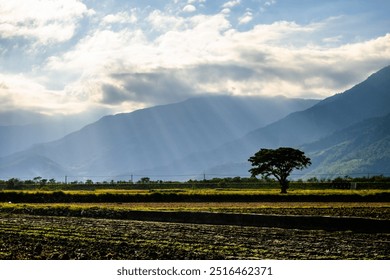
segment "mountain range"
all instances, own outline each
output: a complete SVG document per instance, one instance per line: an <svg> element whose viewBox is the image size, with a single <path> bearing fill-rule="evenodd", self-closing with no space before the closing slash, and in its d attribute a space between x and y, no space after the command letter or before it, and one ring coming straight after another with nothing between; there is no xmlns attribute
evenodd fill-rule
<svg viewBox="0 0 390 280"><path fill-rule="evenodd" d="M129 113L107 116L55 141L38 144L19 152L0 157L0 177L26 177L63 178L65 174L80 177L113 177L122 175L128 178L130 174L144 174L145 176L184 180L203 173L227 176L248 176L249 163L247 159L261 148L275 148L281 146L288 146L302 149L312 159L313 165L305 172L304 176L330 177L344 175L390 174L390 65L373 74L364 81L348 90L320 101L316 100L290 99L281 96L272 98L252 97L213 96L194 98L178 103L148 108Z"/></svg>
<svg viewBox="0 0 390 280"><path fill-rule="evenodd" d="M107 116L81 129L55 141L37 144L22 151L0 158L0 176L29 178L38 176L45 177L63 178L66 174L76 176L112 176L145 170L177 160L188 154L197 153L211 149L216 148L223 143L231 141L256 128L271 123L292 112L305 109L318 102L318 100L290 99L281 96L272 98L258 97L206 96L187 100L183 102L144 109L128 113ZM32 139L26 130L23 138ZM11 136L8 141L12 143Z"/></svg>
<svg viewBox="0 0 390 280"><path fill-rule="evenodd" d="M52 141L61 138L74 131L81 128L89 122L87 120L85 124L77 115L72 117L56 116L46 116L42 114L30 114L23 112L12 111L0 113L0 158L29 148L34 144Z"/></svg>
<svg viewBox="0 0 390 280"><path fill-rule="evenodd" d="M345 129L345 133L354 138L358 135L350 135L349 130L351 125L362 126L361 134L365 134L367 126L359 123L372 118L385 116L390 113L390 67L386 67L369 77L361 83L344 92L325 99L305 110L294 112L275 122L250 132L242 137L202 154L192 154L181 160L155 170L148 171L148 173L172 172L174 170L188 169L202 171L215 176L233 174L245 176L250 168L247 159L261 148L274 148L282 146L287 146L302 149L311 157L316 157L320 151L308 150L309 145L305 145L322 139L326 137L336 138ZM332 177L340 175L352 175L358 173L366 174L370 173L387 173L388 168L382 165L390 166L390 159L386 158L379 163L374 163L378 160L372 159L373 163L363 168L357 167L342 170L349 172L341 174L340 170L327 168L328 172L324 173L325 169L318 173L312 168L304 171L307 175L323 177ZM320 171L322 164L331 166L332 162L321 162L320 158L316 158L316 171ZM384 138L378 149L389 149L389 143ZM360 147L351 145L350 149L359 151ZM323 145L321 152L331 148ZM375 130L370 131L375 134L380 133ZM381 134L377 137L386 137Z"/></svg>

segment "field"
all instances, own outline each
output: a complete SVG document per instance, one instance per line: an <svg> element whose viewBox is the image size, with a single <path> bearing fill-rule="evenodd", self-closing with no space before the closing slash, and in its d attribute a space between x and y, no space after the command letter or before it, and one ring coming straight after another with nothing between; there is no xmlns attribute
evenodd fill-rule
<svg viewBox="0 0 390 280"><path fill-rule="evenodd" d="M185 192L166 190L160 191L114 191L100 190L96 192L45 192L46 197L52 196L61 199L47 203L18 202L14 201L0 203L0 259L390 259L390 230L373 230L367 233L356 230L326 230L319 228L299 229L299 226L249 226L193 222L139 221L135 215L146 213L158 214L183 213L189 217L198 213L234 213L234 215L270 215L300 217L343 217L360 218L364 221L388 222L390 218L390 203L387 199L388 191L362 191L358 192L334 191L301 191L287 196L291 201L286 201L285 196L280 195L280 201L269 202L269 196L277 197L277 193L262 193L268 198L257 201L241 201L250 195L260 195L252 190L248 191L226 190L219 192L212 190L206 190L201 193ZM124 202L94 202L95 197L109 194L110 200L118 194ZM64 197L71 198L75 195L93 198L91 202L61 202ZM229 201L210 202L208 198L219 195L225 198L232 198L232 193L241 199ZM206 201L176 201L180 195L189 198L193 195L204 197ZM140 195L146 197L157 193L161 201L139 201ZM21 198L41 197L42 192L22 192ZM319 201L326 197L341 198L342 201ZM175 201L165 201L168 196ZM305 201L309 198L317 197L312 201ZM139 197L136 201L132 201L135 195Z"/></svg>

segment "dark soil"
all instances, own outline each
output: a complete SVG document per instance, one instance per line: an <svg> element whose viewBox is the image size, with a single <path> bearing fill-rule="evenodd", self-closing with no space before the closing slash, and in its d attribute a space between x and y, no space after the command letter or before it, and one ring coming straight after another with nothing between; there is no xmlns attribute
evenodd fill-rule
<svg viewBox="0 0 390 280"><path fill-rule="evenodd" d="M390 207L354 207L314 208L263 208L243 210L240 212L245 213L271 214L282 215L311 215L322 216L345 217L361 217L379 219L383 219L390 220ZM235 212L231 209L226 208L219 211L226 213Z"/></svg>
<svg viewBox="0 0 390 280"><path fill-rule="evenodd" d="M72 217L37 216L20 214L0 213L0 259L96 259L100 260L109 259L296 259L300 260L309 259L390 259L390 234L384 233L359 233L348 231L299 230L291 229L186 224L170 223Z"/></svg>

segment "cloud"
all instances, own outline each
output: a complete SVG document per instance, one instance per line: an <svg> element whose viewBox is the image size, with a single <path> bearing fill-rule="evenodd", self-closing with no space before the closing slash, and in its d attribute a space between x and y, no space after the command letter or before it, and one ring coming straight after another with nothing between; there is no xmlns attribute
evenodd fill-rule
<svg viewBox="0 0 390 280"><path fill-rule="evenodd" d="M107 30L97 30L80 41L74 48L63 54L49 57L46 62L45 69L51 71L70 73L72 79L76 76L83 78L100 76L99 72L104 75L108 68L114 68L121 67L122 64L132 63L132 58L136 61L141 61L148 52L148 47L145 40L144 33L139 30L133 30L123 29L119 31ZM128 59L124 59L124 54L128 55Z"/></svg>
<svg viewBox="0 0 390 280"><path fill-rule="evenodd" d="M97 30L79 42L74 49L58 57L53 57L48 60L48 70L76 73L80 78L67 86L67 91L86 103L91 102L105 106L112 106L121 111L132 106L142 106L172 102L202 93L227 93L239 95L284 95L294 97L324 97L336 92L341 91L365 78L366 74L379 69L379 65L384 66L390 60L389 47L389 35L370 41L331 48L319 45L323 38L309 46L303 38L317 34L326 25L327 21L302 25L292 22L284 21L258 25L244 32L234 29L223 14L211 15L197 15L186 18L176 17L160 11L152 11L147 20L158 28L159 35L150 39L144 31L124 29L119 31L107 30ZM347 58L349 64L340 64Z"/></svg>
<svg viewBox="0 0 390 280"><path fill-rule="evenodd" d="M126 76L121 84L121 88L125 89L127 100L142 100L145 104L161 103L165 98L169 101L178 100L199 94L210 93L228 93L238 95L266 95L270 96L279 95L294 97L320 98L342 91L366 78L369 74L387 64L390 58L389 47L389 35L371 41L325 50L316 47L310 48L267 47L263 45L251 48L244 51L238 46L229 48L230 58L223 62L207 63L205 62L193 65L184 65L179 69L153 69L151 73ZM372 53L372 58L367 57L363 60L357 59L363 53ZM383 57L384 53L388 57L388 61L380 61L377 57ZM343 58L348 60L350 64L339 64ZM241 43L240 34L236 34L237 44ZM256 36L255 32L252 36Z"/></svg>
<svg viewBox="0 0 390 280"><path fill-rule="evenodd" d="M200 3L204 3L207 1L205 0L188 0L187 4L188 3L189 4Z"/></svg>
<svg viewBox="0 0 390 280"><path fill-rule="evenodd" d="M195 6L191 5L187 5L183 8L183 12L190 13L192 13L196 11L197 10Z"/></svg>
<svg viewBox="0 0 390 280"><path fill-rule="evenodd" d="M264 6L271 6L275 4L276 4L276 0L269 0L271 1L266 1L264 4Z"/></svg>
<svg viewBox="0 0 390 280"><path fill-rule="evenodd" d="M2 111L6 109L7 111L9 108L13 108L15 105L14 101L10 95L6 93L9 93L3 89L0 89L0 101L1 103L3 108Z"/></svg>
<svg viewBox="0 0 390 280"><path fill-rule="evenodd" d="M252 22L253 16L252 12L248 12L250 11L246 12L243 16L238 19L240 25L249 23L251 20Z"/></svg>
<svg viewBox="0 0 390 280"><path fill-rule="evenodd" d="M106 15L102 20L103 24L114 24L118 23L121 24L130 23L134 23L138 20L134 10L130 13L126 12L118 12L120 13Z"/></svg>
<svg viewBox="0 0 390 280"><path fill-rule="evenodd" d="M3 82L4 83L0 83L0 89L4 89L2 90L6 89L5 90L8 89L9 89L7 85Z"/></svg>
<svg viewBox="0 0 390 280"><path fill-rule="evenodd" d="M221 6L224 8L232 8L241 4L239 3L242 1L238 0L234 0L226 2Z"/></svg>
<svg viewBox="0 0 390 280"><path fill-rule="evenodd" d="M330 44L335 43L339 43L343 37L342 35L336 35L338 36L324 38L322 41L325 43Z"/></svg>
<svg viewBox="0 0 390 280"><path fill-rule="evenodd" d="M128 92L125 88L118 86L110 84L103 84L102 87L102 97L101 102L105 104L115 105L120 104L127 101L134 101L135 97L135 94Z"/></svg>
<svg viewBox="0 0 390 280"><path fill-rule="evenodd" d="M225 83L229 81L241 81L244 83L249 81L252 79L258 79L256 70L252 68L245 65L237 65L232 63L230 64L203 64L187 70L199 85L205 84L218 83ZM204 89L204 91L210 91L205 89Z"/></svg>
<svg viewBox="0 0 390 280"><path fill-rule="evenodd" d="M186 25L185 24L184 25L185 21L183 18L167 14L159 10L153 10L146 18L146 22L150 24L152 29L157 31L159 32L163 31L164 32L170 30L176 30L181 28Z"/></svg>
<svg viewBox="0 0 390 280"><path fill-rule="evenodd" d="M270 23L258 23L251 11L239 10L242 24L246 23L245 29L241 26L234 26L240 20L229 13L232 8L239 9L240 1L227 1L222 6L230 11L220 12L221 5L216 6L217 14L182 13L182 5L175 10L150 8L133 10L129 9L119 12L96 13L91 20L94 24L79 37L67 43L67 48L51 50L48 46L48 54L41 64L35 64L31 71L20 74L0 72L0 99L8 106L33 110L48 114L62 113L69 114L98 109L105 112L123 112L153 105L179 101L196 95L228 93L234 95L284 95L292 97L325 97L344 90L362 80L369 74L390 63L390 33L371 40L363 40L347 43L343 42L344 37L337 32L337 26L342 20L324 19L316 22L302 23L291 21L274 21ZM81 18L90 12L80 1L68 1L81 4L79 10L63 21L57 20L59 24L70 21L77 27ZM61 40L51 33L51 38L46 41L36 33L28 36L42 42ZM186 5L197 5L203 1L184 1ZM45 24L50 25L52 21L44 19ZM73 28L69 34L75 34Z"/></svg>
<svg viewBox="0 0 390 280"><path fill-rule="evenodd" d="M77 102L71 102L75 105L73 108L67 107L68 105L66 101L72 99L68 96L65 96L59 92L47 90L43 84L41 84L34 79L27 77L23 74L13 75L6 75L0 74L0 81L7 86L0 88L0 100L4 101L3 105L7 104L7 109L11 110L17 107L23 109L27 109L31 111L47 114L53 114L62 112L66 109L70 112L77 112Z"/></svg>
<svg viewBox="0 0 390 280"><path fill-rule="evenodd" d="M88 9L82 2L75 0L62 1L60 0L33 0L29 1L17 0L10 1L4 0L0 0L0 37L7 38L21 37L35 40L40 44L58 43L67 41L73 36L81 18L89 14L90 15L94 13L93 10Z"/></svg>
<svg viewBox="0 0 390 280"><path fill-rule="evenodd" d="M221 14L226 14L227 15L232 11L228 8L224 8L221 10Z"/></svg>
<svg viewBox="0 0 390 280"><path fill-rule="evenodd" d="M174 71L167 69L157 69L159 70L151 73L137 73L113 74L112 76L120 86L104 86L103 97L103 102L114 102L119 103L127 101L138 102L142 102L148 104L158 104L176 102L176 101L186 99L194 95L194 90L189 81L186 81L186 75L181 75L185 73L178 70Z"/></svg>

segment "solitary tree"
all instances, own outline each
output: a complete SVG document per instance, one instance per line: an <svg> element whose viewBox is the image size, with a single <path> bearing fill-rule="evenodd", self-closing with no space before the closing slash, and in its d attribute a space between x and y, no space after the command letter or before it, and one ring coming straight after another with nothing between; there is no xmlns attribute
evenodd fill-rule
<svg viewBox="0 0 390 280"><path fill-rule="evenodd" d="M311 164L310 158L306 157L303 152L297 149L290 148L286 147L281 147L277 149L262 149L257 152L253 156L248 159L254 167L249 170L254 178L257 175L263 175L267 177L273 175L277 179L281 186L281 193L286 193L289 186L289 182L287 179L291 172L295 169L301 170Z"/></svg>

